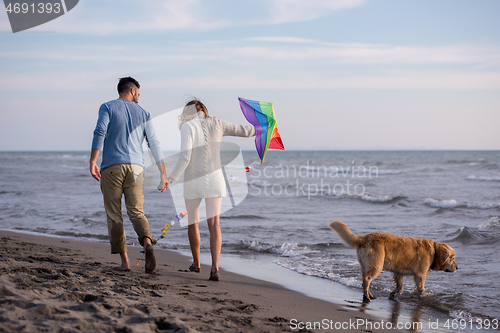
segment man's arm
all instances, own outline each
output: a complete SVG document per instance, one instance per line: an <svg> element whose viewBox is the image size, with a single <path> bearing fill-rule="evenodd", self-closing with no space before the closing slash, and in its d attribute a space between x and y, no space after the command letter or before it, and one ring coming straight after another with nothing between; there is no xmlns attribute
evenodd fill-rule
<svg viewBox="0 0 500 333"><path fill-rule="evenodd" d="M163 153L160 146L160 143L156 136L155 130L151 119L149 119L150 115L148 113L148 120L145 125L146 140L155 161L160 172L160 183L157 188L160 192L164 192L169 188L170 184L167 177L164 164L163 157Z"/></svg>
<svg viewBox="0 0 500 333"><path fill-rule="evenodd" d="M98 181L100 181L101 176L99 168L97 165L97 159L100 153L103 148L105 138L107 134L108 127L110 120L109 110L106 104L102 104L99 109L99 115L96 126L92 142L90 162L90 172L93 177Z"/></svg>
<svg viewBox="0 0 500 333"><path fill-rule="evenodd" d="M164 163L159 163L157 165L160 172L160 179L161 177L160 183L158 187L158 189L160 192L164 192L165 191L169 188L170 184L167 177L165 168Z"/></svg>
<svg viewBox="0 0 500 333"><path fill-rule="evenodd" d="M92 149L91 151L90 164L90 172L93 177L98 181L100 181L101 176L99 168L97 164L97 159L99 155L100 151L96 149Z"/></svg>

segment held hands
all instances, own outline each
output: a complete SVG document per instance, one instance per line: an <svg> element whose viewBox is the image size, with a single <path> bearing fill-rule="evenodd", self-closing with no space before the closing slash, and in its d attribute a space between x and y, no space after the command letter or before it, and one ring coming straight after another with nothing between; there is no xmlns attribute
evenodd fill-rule
<svg viewBox="0 0 500 333"><path fill-rule="evenodd" d="M160 183L157 188L159 191L163 193L164 192L169 188L170 184L169 180L167 179L166 175L162 174Z"/></svg>
<svg viewBox="0 0 500 333"><path fill-rule="evenodd" d="M159 191L163 193L164 192L169 188L170 184L166 174L164 163L163 162L159 164L157 164L157 165L160 172L160 179L161 177L160 183L157 188Z"/></svg>

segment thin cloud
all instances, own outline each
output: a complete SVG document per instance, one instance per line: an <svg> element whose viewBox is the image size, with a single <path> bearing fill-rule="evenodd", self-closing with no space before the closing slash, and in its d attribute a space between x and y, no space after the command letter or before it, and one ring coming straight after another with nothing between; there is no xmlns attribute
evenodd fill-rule
<svg viewBox="0 0 500 333"><path fill-rule="evenodd" d="M238 46L226 51L242 57L258 59L264 59L284 61L289 60L328 60L340 63L363 64L459 64L485 63L500 64L500 49L486 46L474 45L459 45L430 47L386 45L346 44L331 44L322 46L290 46L286 47L279 45L268 46L260 45ZM283 42L287 39L277 39Z"/></svg>
<svg viewBox="0 0 500 333"><path fill-rule="evenodd" d="M116 1L108 0L88 0L82 2L69 14L57 20L50 22L51 26L61 33L78 33L103 35L120 34L131 32L145 32L149 31L156 32L161 31L189 29L194 30L214 29L219 25L209 21L208 13L203 11L203 3L198 0L179 0L157 1L128 0L125 6L121 5L117 6Z"/></svg>
<svg viewBox="0 0 500 333"><path fill-rule="evenodd" d="M271 36L229 41L215 41L192 43L171 43L165 46L138 43L133 45L122 44L110 45L68 45L52 47L46 44L30 45L21 50L0 50L0 60L5 64L12 60L28 60L33 67L39 62L45 65L51 63L59 65L73 63L71 73L64 71L60 73L51 66L41 66L36 70L29 73L14 73L10 66L5 66L0 74L3 78L0 89L8 90L41 89L38 83L31 87L29 82L51 82L47 89L75 90L93 86L100 86L103 80L119 77L125 65L128 69L133 62L135 73L141 73L160 88L253 89L464 89L500 89L500 49L494 46L482 45L456 45L431 47L378 44L336 44L293 37L275 37ZM174 69L183 73L175 76L169 75L163 80L155 80L162 73L166 73Z"/></svg>
<svg viewBox="0 0 500 333"><path fill-rule="evenodd" d="M209 30L240 26L254 26L307 21L327 15L333 11L356 7L361 5L367 0L257 0L248 2L219 0L204 1L200 0L167 0L157 1L129 0L118 4L113 0L82 0L73 10L57 19L35 28L29 31L54 31L60 33L77 33L102 35L119 34L130 32L152 32L186 30ZM2 15L0 19L0 27L10 30L7 15Z"/></svg>
<svg viewBox="0 0 500 333"><path fill-rule="evenodd" d="M149 89L206 89L239 90L261 89L266 90L321 90L344 89L404 89L435 90L449 89L466 90L500 90L500 72L486 73L460 73L434 72L403 71L384 75L366 75L357 77L349 76L331 76L319 73L306 74L302 73L283 75L266 75L265 79L257 73L242 73L238 75L231 73L221 73L215 76L180 77L163 79L148 78L148 73L143 73L141 83ZM110 81L118 77L123 73L116 71L110 71L102 73L86 73L78 72L61 75L54 75L54 73L22 74L2 74L3 79L0 83L0 89L5 91L12 90L44 90L79 91L89 89L89 87L107 89ZM50 81L50 85L41 85L38 83Z"/></svg>
<svg viewBox="0 0 500 333"><path fill-rule="evenodd" d="M32 73L0 73L2 80L0 80L0 90L6 91L11 90L29 91L41 90L82 91L94 89L104 89L109 87L107 80L112 77L115 81L121 76L123 76L123 71L111 70L101 72L97 71L91 72L83 70L74 70L70 72L66 71L62 73L52 71Z"/></svg>
<svg viewBox="0 0 500 333"><path fill-rule="evenodd" d="M256 42L262 42L283 43L287 43L308 44L317 44L321 43L321 42L317 40L301 38L297 37L291 37L269 36L264 36L262 37L257 37L245 38L244 40Z"/></svg>
<svg viewBox="0 0 500 333"><path fill-rule="evenodd" d="M136 43L132 46L123 44L111 45L78 45L71 47L59 46L52 48L47 44L31 45L23 50L6 50L0 51L0 59L23 59L97 62L101 63L119 61L127 62L160 63L164 61L185 62L191 60L200 60L218 62L240 63L244 61L258 61L264 64L271 64L276 61L283 63L298 63L314 61L318 63L365 65L399 65L420 64L424 65L441 64L455 65L459 64L475 66L479 68L486 68L500 65L500 47L484 45L455 45L431 47L390 45L384 44L342 44L324 43L320 41L291 37L256 37L232 41L188 43L171 43L167 46Z"/></svg>
<svg viewBox="0 0 500 333"><path fill-rule="evenodd" d="M421 74L414 72L403 72L399 74L376 76L347 77L337 76L333 77L323 76L318 74L281 77L267 77L264 81L261 76L249 74L245 75L230 75L210 76L191 78L181 78L173 80L159 80L149 81L148 86L158 89L210 89L243 90L261 89L268 90L321 90L344 89L376 89L411 90L415 89L422 90L446 90L450 89L465 90L500 90L500 73L472 73L468 74L428 73Z"/></svg>
<svg viewBox="0 0 500 333"><path fill-rule="evenodd" d="M314 20L313 19L327 15L329 12L339 10L357 7L363 4L366 0L274 0L270 1L273 14L272 19L273 24L304 21Z"/></svg>

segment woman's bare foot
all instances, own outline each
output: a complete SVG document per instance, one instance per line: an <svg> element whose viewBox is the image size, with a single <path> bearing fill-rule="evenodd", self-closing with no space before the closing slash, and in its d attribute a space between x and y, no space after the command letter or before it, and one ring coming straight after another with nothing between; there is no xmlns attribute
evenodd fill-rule
<svg viewBox="0 0 500 333"><path fill-rule="evenodd" d="M210 273L210 275L209 280L212 281L218 281L220 280L220 276L219 271L217 268L214 272L213 268Z"/></svg>
<svg viewBox="0 0 500 333"><path fill-rule="evenodd" d="M118 271L122 271L126 272L131 271L130 266L126 265L127 266L121 265L116 267L115 267L112 269Z"/></svg>

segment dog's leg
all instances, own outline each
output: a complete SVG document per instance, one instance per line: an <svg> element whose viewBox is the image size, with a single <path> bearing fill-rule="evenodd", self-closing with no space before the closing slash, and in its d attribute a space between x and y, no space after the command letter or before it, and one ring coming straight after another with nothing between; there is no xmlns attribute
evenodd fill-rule
<svg viewBox="0 0 500 333"><path fill-rule="evenodd" d="M363 303L368 303L373 299L370 297L374 296L370 293L369 289L370 283L371 283L371 279L368 278L370 277L364 276L363 277L363 284L362 282L363 290Z"/></svg>
<svg viewBox="0 0 500 333"><path fill-rule="evenodd" d="M422 275L415 275L414 278L415 284L420 295L421 294L422 294L425 289L426 274Z"/></svg>
<svg viewBox="0 0 500 333"><path fill-rule="evenodd" d="M390 298L392 300L396 298L403 289L403 275L397 274L399 273L394 273L394 281L396 284L396 288L390 295L389 300Z"/></svg>
<svg viewBox="0 0 500 333"><path fill-rule="evenodd" d="M360 264L362 270L363 282L363 302L367 303L376 298L369 290L370 284L381 272L383 268L384 262L384 253L383 248L378 249L364 248L358 248L358 260Z"/></svg>
<svg viewBox="0 0 500 333"><path fill-rule="evenodd" d="M369 290L371 281L372 281L381 273L382 269L374 268L376 269L372 269L367 272L363 272L363 292L364 290L363 297L363 303L367 303L376 298Z"/></svg>

